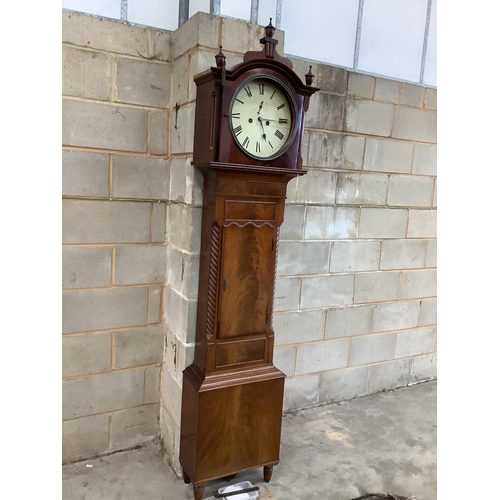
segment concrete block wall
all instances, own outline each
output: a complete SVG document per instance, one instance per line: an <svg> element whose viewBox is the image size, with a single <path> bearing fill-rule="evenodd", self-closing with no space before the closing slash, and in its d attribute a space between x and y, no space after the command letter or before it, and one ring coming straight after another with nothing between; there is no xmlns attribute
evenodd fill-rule
<svg viewBox="0 0 500 500"><path fill-rule="evenodd" d="M62 248L63 314L62 320L63 432L63 461L70 461L129 448L158 438L161 371L165 336L163 318L168 258L166 239L166 216L170 192L170 163L168 132L170 105L171 73L170 33L128 26L119 23L64 11L62 17L63 114L62 189L63 198Z"/></svg>
<svg viewBox="0 0 500 500"><path fill-rule="evenodd" d="M212 65L221 43L229 67L241 61L244 51L258 49L263 29L250 23L199 13L172 33L65 12L63 16L63 371L64 460L74 460L130 447L161 437L172 466L178 473L182 371L193 359L197 298L203 177L191 164L196 89L192 77ZM336 401L436 377L436 90L349 72L341 68L293 59L295 72L304 76L310 63L321 91L312 98L304 136L303 158L308 174L290 182L279 251L274 320L276 336L275 364L286 373L285 410ZM284 32L275 31L282 47Z"/></svg>
<svg viewBox="0 0 500 500"><path fill-rule="evenodd" d="M286 373L285 410L345 399L436 378L436 90L406 83L349 72L341 68L312 64L320 92L313 97L306 121L303 161L309 173L290 184L279 251L274 323L276 335L275 364ZM306 61L294 61L296 67L305 68Z"/></svg>

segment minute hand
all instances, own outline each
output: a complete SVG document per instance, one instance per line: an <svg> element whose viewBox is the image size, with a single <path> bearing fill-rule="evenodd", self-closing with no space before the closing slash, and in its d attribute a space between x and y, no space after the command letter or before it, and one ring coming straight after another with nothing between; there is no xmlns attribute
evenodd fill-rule
<svg viewBox="0 0 500 500"><path fill-rule="evenodd" d="M284 124L288 124L288 121L284 122L280 122L280 120L279 119L275 119L267 118L262 117L262 121L271 121L278 122Z"/></svg>

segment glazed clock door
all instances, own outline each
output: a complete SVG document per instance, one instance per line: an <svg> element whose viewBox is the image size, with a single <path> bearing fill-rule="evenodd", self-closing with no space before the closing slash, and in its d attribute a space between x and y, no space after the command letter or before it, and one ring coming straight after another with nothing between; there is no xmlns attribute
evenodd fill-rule
<svg viewBox="0 0 500 500"><path fill-rule="evenodd" d="M297 108L290 91L275 79L270 77L255 77L246 81L238 88L230 105L230 126L235 142L248 156L258 159L270 159L275 158L283 154L291 143L297 131Z"/></svg>
<svg viewBox="0 0 500 500"><path fill-rule="evenodd" d="M217 367L221 368L251 363L262 363L265 359L267 337L269 333L274 281L275 251L275 226L268 222L249 222L228 222L223 228L219 323L217 339Z"/></svg>

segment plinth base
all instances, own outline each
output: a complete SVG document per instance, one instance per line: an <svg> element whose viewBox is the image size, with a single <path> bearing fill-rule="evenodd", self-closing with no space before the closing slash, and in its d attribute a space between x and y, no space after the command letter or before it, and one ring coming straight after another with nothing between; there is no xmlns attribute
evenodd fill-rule
<svg viewBox="0 0 500 500"><path fill-rule="evenodd" d="M263 467L265 480L270 481L273 466L279 464L279 454L284 383L285 375L273 366L263 368L207 377L201 382L192 365L184 371L180 455L185 481L192 482L196 499L202 498L203 490L199 491L207 482L254 468Z"/></svg>

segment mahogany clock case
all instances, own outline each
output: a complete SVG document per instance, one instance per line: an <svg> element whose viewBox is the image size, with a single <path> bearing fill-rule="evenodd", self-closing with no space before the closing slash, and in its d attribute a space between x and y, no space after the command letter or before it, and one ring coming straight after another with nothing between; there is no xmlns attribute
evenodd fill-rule
<svg viewBox="0 0 500 500"><path fill-rule="evenodd" d="M280 227L283 221L287 182L304 173L300 154L305 112L311 95L318 89L310 86L312 75L306 76L306 86L293 71L291 62L275 53L276 40L271 38L274 29L270 24L266 29L267 36L260 41L266 46L262 52L247 52L242 63L229 70L221 62L223 54L216 55L217 65L194 78L197 88L193 164L204 173L204 186L199 285L194 362L183 371L180 459L185 481L192 483L196 500L201 500L206 482L253 468L263 467L265 480L270 481L273 468L279 461L283 395L285 375L273 365L274 335L272 320L275 280ZM231 128L230 109L235 94L244 82L259 77L269 78L285 89L293 109L294 127L290 142L279 156L265 159L248 156L236 142Z"/></svg>

